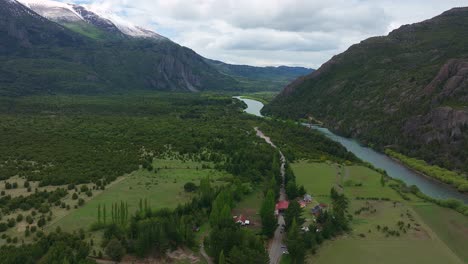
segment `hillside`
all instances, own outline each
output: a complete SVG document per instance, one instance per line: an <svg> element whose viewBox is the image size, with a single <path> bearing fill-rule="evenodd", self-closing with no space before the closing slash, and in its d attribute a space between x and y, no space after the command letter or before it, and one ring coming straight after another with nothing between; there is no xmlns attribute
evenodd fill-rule
<svg viewBox="0 0 468 264"><path fill-rule="evenodd" d="M468 26L468 8L454 8L438 16L420 23L403 26L384 37L374 37L352 46L345 52L335 56L314 72L289 84L282 92L264 111L269 114L291 118L313 117L324 122L326 126L344 135L356 138L380 149L388 147L413 157L422 158L428 162L448 168L463 170L468 169L468 39L465 31Z"/></svg>
<svg viewBox="0 0 468 264"><path fill-rule="evenodd" d="M302 67L289 67L285 66L271 67L258 67L246 65L237 65L229 64L219 61L207 59L207 62L223 73L235 77L239 82L250 83L258 87L263 87L263 90L279 91L286 85L298 77L306 75L314 71L313 69Z"/></svg>
<svg viewBox="0 0 468 264"><path fill-rule="evenodd" d="M103 17L81 6L46 0L24 0L20 2L13 0L0 0L0 79L0 96L12 96L42 93L54 94L61 93L112 93L136 90L173 91L244 91L267 90L274 81L261 79L267 88L258 85L256 76L241 80L237 76L226 74L207 62L204 58L192 50L182 46L154 32L131 24L121 19ZM277 91L282 85L275 85Z"/></svg>

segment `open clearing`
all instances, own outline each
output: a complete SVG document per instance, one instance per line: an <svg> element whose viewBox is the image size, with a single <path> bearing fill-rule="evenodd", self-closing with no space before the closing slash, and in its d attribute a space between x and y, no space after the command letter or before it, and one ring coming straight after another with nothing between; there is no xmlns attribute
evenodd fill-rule
<svg viewBox="0 0 468 264"><path fill-rule="evenodd" d="M468 252L467 248L468 238L468 218L457 212L456 211L430 204L424 205L415 205L414 210L422 217L425 222L438 236L442 240L466 263L468 263Z"/></svg>
<svg viewBox="0 0 468 264"><path fill-rule="evenodd" d="M191 194L184 191L184 184L191 181L198 185L200 180L205 177L210 177L214 184L222 184L218 180L231 175L212 169L201 169L203 164L195 162L185 162L178 160L156 160L153 164L155 171L149 171L141 169L126 176L120 181L112 185L81 207L65 216L48 227L50 229L59 226L64 230L69 231L81 228L86 229L92 224L97 221L97 210L99 203L102 208L105 204L107 209L108 217L110 217L110 209L113 203L127 202L129 207L129 214L133 213L138 209L140 199L147 199L148 204L152 209L165 208L173 208L190 200Z"/></svg>
<svg viewBox="0 0 468 264"><path fill-rule="evenodd" d="M320 202L329 202L329 191L334 186L342 189L350 200L350 208L349 213L353 215L352 232L335 240L325 242L319 249L316 255L308 255L308 263L349 263L353 264L372 263L466 263L466 243L468 237L468 219L454 211L425 203L419 203L414 209L411 203L403 200L399 194L389 187L381 185L381 175L377 172L363 166L341 166L336 164L303 161L292 164L297 183L304 186L307 191ZM305 218L313 218L308 207L304 213ZM393 236L383 229L394 231ZM357 199L358 198L373 198L368 200ZM391 199L385 202L380 198ZM448 231L446 225L452 225ZM462 229L467 233L460 234Z"/></svg>
<svg viewBox="0 0 468 264"><path fill-rule="evenodd" d="M386 239L379 240L371 239L363 239L341 238L335 241L328 241L321 246L316 256L309 257L307 262L321 264L347 263L352 264L364 264L368 263L391 264L397 263L402 264L412 264L416 263L433 264L438 264L442 263L449 264L459 264L464 263L459 259L447 248L443 244L430 240L418 240Z"/></svg>
<svg viewBox="0 0 468 264"><path fill-rule="evenodd" d="M244 197L235 207L232 211L233 215L237 216L241 214L246 217L246 219L250 220L250 226L248 227L257 231L261 230L261 218L259 214L260 208L264 198L262 191L254 191L254 192Z"/></svg>
<svg viewBox="0 0 468 264"><path fill-rule="evenodd" d="M392 188L383 187L380 182L381 176L378 172L363 166L346 166L328 163L321 163L305 161L301 161L296 163L291 164L293 170L296 176L296 180L299 185L304 185L305 189L320 202L329 202L330 189L334 186L343 189L346 195L350 198L360 197L371 198L387 198L396 201L401 201L402 199Z"/></svg>

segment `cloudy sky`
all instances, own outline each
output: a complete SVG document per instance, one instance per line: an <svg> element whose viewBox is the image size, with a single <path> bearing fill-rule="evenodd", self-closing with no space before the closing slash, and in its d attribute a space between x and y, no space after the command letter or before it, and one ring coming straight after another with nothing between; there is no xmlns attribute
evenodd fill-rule
<svg viewBox="0 0 468 264"><path fill-rule="evenodd" d="M95 9L105 12L112 12L124 17L134 23L151 29L167 37L180 44L191 48L203 56L231 63L257 65L282 65L318 67L332 56L345 50L351 45L371 36L384 35L401 25L425 20L453 7L460 6L468 6L468 0L292 0L77 0L73 2L91 5Z"/></svg>

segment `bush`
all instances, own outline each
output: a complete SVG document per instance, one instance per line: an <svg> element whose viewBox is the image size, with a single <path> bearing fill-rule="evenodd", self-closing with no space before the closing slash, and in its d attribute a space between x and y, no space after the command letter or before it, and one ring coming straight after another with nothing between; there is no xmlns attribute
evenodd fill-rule
<svg viewBox="0 0 468 264"><path fill-rule="evenodd" d="M87 185L83 185L80 187L80 191L83 192L87 192L89 189Z"/></svg>
<svg viewBox="0 0 468 264"><path fill-rule="evenodd" d="M29 215L27 216L26 217L26 221L28 224L32 224L34 222L33 218Z"/></svg>
<svg viewBox="0 0 468 264"><path fill-rule="evenodd" d="M73 193L72 198L74 200L78 199L78 195L75 191L75 193Z"/></svg>
<svg viewBox="0 0 468 264"><path fill-rule="evenodd" d="M18 214L16 218L16 222L21 222L23 219L23 215L22 214Z"/></svg>
<svg viewBox="0 0 468 264"><path fill-rule="evenodd" d="M8 229L8 225L6 223L2 222L0 222L0 232L4 232Z"/></svg>
<svg viewBox="0 0 468 264"><path fill-rule="evenodd" d="M41 217L38 221L37 223L38 227L43 227L46 223L46 219L43 217Z"/></svg>
<svg viewBox="0 0 468 264"><path fill-rule="evenodd" d="M113 240L110 240L105 249L106 254L114 261L120 261L125 254L125 249L122 245L119 240L115 239L111 239Z"/></svg>
<svg viewBox="0 0 468 264"><path fill-rule="evenodd" d="M16 224L16 222L14 218L12 218L8 220L8 227L10 227L10 228L15 226Z"/></svg>
<svg viewBox="0 0 468 264"><path fill-rule="evenodd" d="M80 198L78 201L78 206L80 206L84 205L85 202L84 199Z"/></svg>
<svg viewBox="0 0 468 264"><path fill-rule="evenodd" d="M184 186L185 193L186 192L194 192L197 188L198 187L194 184L196 183L191 182L187 182Z"/></svg>

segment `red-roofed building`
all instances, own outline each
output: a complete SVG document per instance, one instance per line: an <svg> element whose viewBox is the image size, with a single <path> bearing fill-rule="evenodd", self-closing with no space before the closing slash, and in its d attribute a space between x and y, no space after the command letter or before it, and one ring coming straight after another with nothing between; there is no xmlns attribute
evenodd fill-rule
<svg viewBox="0 0 468 264"><path fill-rule="evenodd" d="M280 201L276 204L275 209L275 214L277 215L282 212L286 210L287 209L289 205L289 201L283 200L284 201Z"/></svg>
<svg viewBox="0 0 468 264"><path fill-rule="evenodd" d="M234 218L235 223L241 224L242 226L246 225L250 225L250 221L245 218L245 216L241 215L238 216Z"/></svg>

